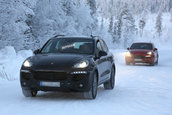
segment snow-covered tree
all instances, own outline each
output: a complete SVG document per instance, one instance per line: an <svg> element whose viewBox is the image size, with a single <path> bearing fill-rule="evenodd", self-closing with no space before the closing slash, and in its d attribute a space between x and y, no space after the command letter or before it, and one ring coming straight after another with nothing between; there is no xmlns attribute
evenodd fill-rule
<svg viewBox="0 0 172 115"><path fill-rule="evenodd" d="M91 11L91 15L94 15L95 14L97 10L96 5L96 0L87 0L87 3L90 7Z"/></svg>
<svg viewBox="0 0 172 115"><path fill-rule="evenodd" d="M94 31L98 30L96 25L98 22L97 23L96 1L89 1L90 5L86 4L83 0L31 0L6 0L8 1L3 0L1 1L0 2L0 18L1 16L0 25L0 48L2 48L7 45L11 45L15 47L17 50L22 49L35 49L41 46L48 39L53 36L58 34L73 35L90 35L90 28L94 30ZM95 28L92 27L94 26Z"/></svg>
<svg viewBox="0 0 172 115"><path fill-rule="evenodd" d="M160 11L157 16L156 20L156 24L155 28L158 35L160 37L162 33L162 12Z"/></svg>
<svg viewBox="0 0 172 115"><path fill-rule="evenodd" d="M113 43L117 43L121 42L121 45L122 43L124 47L128 47L126 46L133 41L133 39L135 32L136 28L135 30L135 21L131 13L128 8L127 4L125 4L127 3L123 4L123 6L120 10L120 11L119 15L118 15L116 20L114 24L114 28L112 36L113 38Z"/></svg>
<svg viewBox="0 0 172 115"><path fill-rule="evenodd" d="M4 1L0 1L0 18L1 16L0 25L0 48L4 47L5 46L10 45L14 47L18 50L23 49L25 49L25 43L26 39L32 39L33 37L31 33L32 31L29 22L30 19L34 14L33 10L34 6L34 2L35 4L36 0L29 0L31 1L23 0L25 1L17 0L7 0L9 1L2 0Z"/></svg>
<svg viewBox="0 0 172 115"><path fill-rule="evenodd" d="M109 20L110 20L108 32L111 33L112 33L113 29L113 16L111 16Z"/></svg>
<svg viewBox="0 0 172 115"><path fill-rule="evenodd" d="M139 20L139 24L140 34L141 38L143 34L143 30L146 24L145 19L143 18Z"/></svg>
<svg viewBox="0 0 172 115"><path fill-rule="evenodd" d="M172 21L172 7L170 11L171 19L171 23Z"/></svg>
<svg viewBox="0 0 172 115"><path fill-rule="evenodd" d="M89 5L91 12L90 13L94 22L93 24L92 22L90 29L91 27L91 31L96 30L97 30L98 23L97 25L98 21L97 16L98 18L97 9L97 5L96 0L86 0L88 5Z"/></svg>
<svg viewBox="0 0 172 115"><path fill-rule="evenodd" d="M120 17L122 16L118 17L117 21L114 23L114 27L113 34L112 33L113 41L112 39L113 43L119 43L121 38L122 30L122 17Z"/></svg>
<svg viewBox="0 0 172 115"><path fill-rule="evenodd" d="M137 28L141 36L142 36L144 28L146 21L143 17L145 16L150 13L157 13L161 8L162 12L168 12L172 5L172 0L1 0L0 3L0 49L7 45L13 45L17 50L24 49L35 49L43 44L48 39L53 36L57 34L74 35L90 35L91 31L95 34L105 35L109 36L107 38L113 39L114 44L115 43L128 44L135 34L135 18L139 24ZM161 25L159 20L157 16L156 29L160 36L161 32L162 33L159 25ZM146 11L146 15L139 17L137 17ZM124 7L127 2L127 6L125 9Z"/></svg>
<svg viewBox="0 0 172 115"><path fill-rule="evenodd" d="M32 21L33 33L41 42L42 45L47 39L57 34L74 35L89 35L91 34L90 29L95 23L94 19L91 15L91 11L89 6L81 1L71 0L53 0L49 1L45 0L42 0L37 2L36 9L34 10L35 14Z"/></svg>
<svg viewBox="0 0 172 115"><path fill-rule="evenodd" d="M135 21L131 13L128 8L127 4L125 4L123 8L121 10L120 16L122 20L122 39L124 47L126 48L128 44L129 44L133 41L134 37L133 39L135 32Z"/></svg>

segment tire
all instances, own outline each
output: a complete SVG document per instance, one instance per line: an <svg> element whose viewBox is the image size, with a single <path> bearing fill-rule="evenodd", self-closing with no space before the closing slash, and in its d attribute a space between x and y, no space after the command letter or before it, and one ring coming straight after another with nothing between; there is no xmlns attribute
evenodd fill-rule
<svg viewBox="0 0 172 115"><path fill-rule="evenodd" d="M158 58L155 64L158 65Z"/></svg>
<svg viewBox="0 0 172 115"><path fill-rule="evenodd" d="M112 67L111 73L111 77L109 81L105 83L104 84L104 89L114 89L115 85L115 67Z"/></svg>
<svg viewBox="0 0 172 115"><path fill-rule="evenodd" d="M126 61L126 65L130 65L130 63Z"/></svg>
<svg viewBox="0 0 172 115"><path fill-rule="evenodd" d="M155 65L154 61L153 63L150 63L150 66L154 66Z"/></svg>
<svg viewBox="0 0 172 115"><path fill-rule="evenodd" d="M37 95L37 91L35 90L30 90L22 89L23 95L26 97L35 97Z"/></svg>
<svg viewBox="0 0 172 115"><path fill-rule="evenodd" d="M84 98L89 99L95 99L97 95L97 91L98 83L97 75L96 71L93 75L93 77L91 85L90 91L86 92L84 92Z"/></svg>

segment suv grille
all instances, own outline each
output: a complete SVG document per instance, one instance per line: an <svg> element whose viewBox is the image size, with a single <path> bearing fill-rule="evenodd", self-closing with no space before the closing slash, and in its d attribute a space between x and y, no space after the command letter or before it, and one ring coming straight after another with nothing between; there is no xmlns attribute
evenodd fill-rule
<svg viewBox="0 0 172 115"><path fill-rule="evenodd" d="M52 81L65 80L67 77L67 73L65 72L35 72L34 74L34 78L37 80L48 81Z"/></svg>
<svg viewBox="0 0 172 115"><path fill-rule="evenodd" d="M134 58L139 59L143 59L145 57L141 55L134 55Z"/></svg>
<svg viewBox="0 0 172 115"><path fill-rule="evenodd" d="M88 76L80 74L75 74L77 75L73 75L72 79L75 81L79 81Z"/></svg>

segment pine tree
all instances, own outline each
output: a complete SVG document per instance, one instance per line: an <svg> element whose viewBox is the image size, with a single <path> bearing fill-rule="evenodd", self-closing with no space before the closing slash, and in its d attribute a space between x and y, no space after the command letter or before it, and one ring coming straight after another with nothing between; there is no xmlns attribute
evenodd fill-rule
<svg viewBox="0 0 172 115"><path fill-rule="evenodd" d="M109 26L108 32L111 33L112 33L113 29L113 16L111 16Z"/></svg>
<svg viewBox="0 0 172 115"><path fill-rule="evenodd" d="M156 21L156 27L155 25L156 33L157 31L159 38L161 36L162 32L162 12L160 11L157 16Z"/></svg>
<svg viewBox="0 0 172 115"><path fill-rule="evenodd" d="M119 17L115 23L114 24L114 28L112 36L113 38L112 42L115 43L119 43L121 38L122 30L121 31L122 27L122 17Z"/></svg>
<svg viewBox="0 0 172 115"><path fill-rule="evenodd" d="M100 29L103 30L104 26L104 20L102 16L101 20L101 24Z"/></svg>
<svg viewBox="0 0 172 115"><path fill-rule="evenodd" d="M139 24L140 34L141 38L143 34L143 30L146 24L144 18L143 18L139 20Z"/></svg>
<svg viewBox="0 0 172 115"><path fill-rule="evenodd" d="M128 8L128 6L126 3L122 9L121 8L121 12L120 16L122 20L122 27L121 31L122 29L122 35L121 33L123 40L123 44L126 49L127 45L131 43L132 41L133 43L133 37L135 33L136 30L135 25L135 21L131 13Z"/></svg>
<svg viewBox="0 0 172 115"><path fill-rule="evenodd" d="M172 7L170 11L171 17L171 23L172 21Z"/></svg>
<svg viewBox="0 0 172 115"><path fill-rule="evenodd" d="M94 21L94 23L92 23L91 28L91 30L97 30L98 25L98 21L97 16L98 18L97 13L97 11L96 0L87 0L87 4L89 5L91 12L90 13Z"/></svg>
<svg viewBox="0 0 172 115"><path fill-rule="evenodd" d="M87 4L90 6L91 12L92 17L96 12L97 8L96 7L96 1L94 0L87 0Z"/></svg>
<svg viewBox="0 0 172 115"><path fill-rule="evenodd" d="M63 0L63 7L62 7L64 12L65 12L67 16L73 15L72 14L72 1L70 0Z"/></svg>

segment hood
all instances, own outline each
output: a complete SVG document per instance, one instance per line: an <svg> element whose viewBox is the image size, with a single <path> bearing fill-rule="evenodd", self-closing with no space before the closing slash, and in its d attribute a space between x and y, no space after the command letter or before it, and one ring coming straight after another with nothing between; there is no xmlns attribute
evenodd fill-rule
<svg viewBox="0 0 172 115"><path fill-rule="evenodd" d="M146 54L151 51L153 50L140 49L132 49L134 50L130 50L128 51L132 54Z"/></svg>
<svg viewBox="0 0 172 115"><path fill-rule="evenodd" d="M31 59L31 60L33 64L34 69L58 69L63 68L63 69L67 68L71 67L70 68L78 61L86 57L82 55L70 54L40 54L33 56Z"/></svg>

